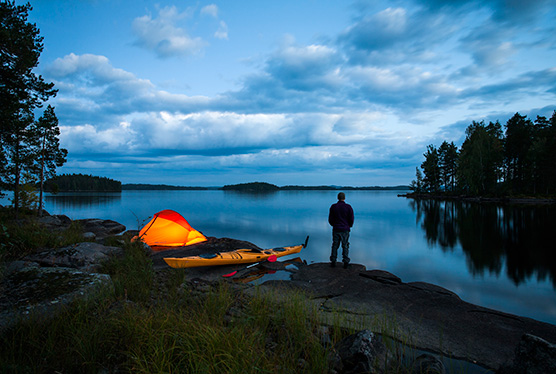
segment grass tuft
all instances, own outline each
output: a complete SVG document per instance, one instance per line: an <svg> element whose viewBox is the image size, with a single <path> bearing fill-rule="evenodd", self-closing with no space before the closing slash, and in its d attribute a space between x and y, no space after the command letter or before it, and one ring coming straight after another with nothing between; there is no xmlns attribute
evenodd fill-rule
<svg viewBox="0 0 556 374"><path fill-rule="evenodd" d="M114 283L115 295L117 298L139 302L147 302L150 297L153 284L154 273L151 259L146 255L142 243L138 242L126 242L123 247L124 255L120 257L116 256L103 265L103 271L110 275Z"/></svg>

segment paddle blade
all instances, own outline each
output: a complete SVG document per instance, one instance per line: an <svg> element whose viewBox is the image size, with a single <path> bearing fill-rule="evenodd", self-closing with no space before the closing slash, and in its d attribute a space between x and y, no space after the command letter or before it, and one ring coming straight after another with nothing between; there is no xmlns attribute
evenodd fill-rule
<svg viewBox="0 0 556 374"><path fill-rule="evenodd" d="M277 256L275 255L270 255L266 260L266 261L271 262L276 262L277 260ZM238 273L237 272L237 271L230 272L232 273L221 275L224 277L231 277ZM257 262L246 267L244 270L258 265L262 263L263 262Z"/></svg>

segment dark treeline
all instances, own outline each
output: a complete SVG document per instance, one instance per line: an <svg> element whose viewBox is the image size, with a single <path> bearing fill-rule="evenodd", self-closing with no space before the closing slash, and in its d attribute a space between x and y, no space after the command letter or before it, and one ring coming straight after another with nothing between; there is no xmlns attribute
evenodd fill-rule
<svg viewBox="0 0 556 374"><path fill-rule="evenodd" d="M122 184L122 190L207 190L212 188L204 187L197 187L179 186L160 184L152 185L154 184Z"/></svg>
<svg viewBox="0 0 556 374"><path fill-rule="evenodd" d="M306 186L289 185L281 187L280 186L280 190L333 190L337 191L342 190L342 191L355 190L389 190L409 190L409 186L405 185L381 187L382 186L366 186L362 187L344 186Z"/></svg>
<svg viewBox="0 0 556 374"><path fill-rule="evenodd" d="M51 192L89 191L110 192L118 192L122 190L122 186L120 181L113 180L109 178L89 175L77 174L62 174L45 182L45 190Z"/></svg>
<svg viewBox="0 0 556 374"><path fill-rule="evenodd" d="M245 183L232 185L226 185L222 188L223 190L256 192L270 192L282 190L299 191L307 190L312 191L316 191L331 190L335 191L342 190L410 190L409 186L403 186L381 187L377 186L363 187L337 186L310 186L288 185L280 187L273 184L262 182L253 182L249 183Z"/></svg>
<svg viewBox="0 0 556 374"><path fill-rule="evenodd" d="M222 190L234 191L251 192L269 192L278 191L279 187L275 185L269 183L261 182L254 182L250 183L245 183L233 185L226 185L222 187Z"/></svg>
<svg viewBox="0 0 556 374"><path fill-rule="evenodd" d="M422 170L416 167L416 180L412 181L411 188L418 193L431 193L462 194L478 196L547 195L556 195L556 110L550 119L540 116L534 121L517 113L507 121L504 127L498 122L473 122L466 130L466 138L459 150L453 142L444 141L438 148L430 144L424 154L425 160L421 165Z"/></svg>

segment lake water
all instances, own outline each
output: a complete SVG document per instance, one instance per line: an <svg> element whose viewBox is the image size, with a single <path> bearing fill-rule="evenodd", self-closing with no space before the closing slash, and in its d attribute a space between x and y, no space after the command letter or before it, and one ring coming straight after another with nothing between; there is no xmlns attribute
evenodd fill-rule
<svg viewBox="0 0 556 374"><path fill-rule="evenodd" d="M355 223L352 231L350 256L353 263L363 264L369 269L386 270L400 277L404 282L421 281L437 284L458 294L463 300L483 306L556 324L556 256L553 236L556 226L556 208L552 206L513 208L499 206L412 200L396 196L400 191L346 191L346 201L354 207ZM112 219L125 225L129 229L140 229L158 210L173 209L183 215L193 227L209 236L234 238L248 241L264 248L304 243L306 235L310 236L309 246L300 253L300 257L308 262L328 262L330 253L331 229L327 223L328 207L336 201L336 191L283 191L267 194L249 194L215 190L203 191L124 191L120 193L46 195L45 208L52 214L67 214L71 219L90 218Z"/></svg>

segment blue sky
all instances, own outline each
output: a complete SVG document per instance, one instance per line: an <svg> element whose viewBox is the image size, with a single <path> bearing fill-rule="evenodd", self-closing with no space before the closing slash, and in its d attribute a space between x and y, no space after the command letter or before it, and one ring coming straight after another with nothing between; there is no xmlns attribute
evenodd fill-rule
<svg viewBox="0 0 556 374"><path fill-rule="evenodd" d="M253 0L236 1L56 0L31 0L30 20L37 24L45 41L37 72L60 91L52 101L60 122L62 146L69 150L68 161L57 173L83 173L110 177L126 183L159 183L194 186L210 186L257 181L278 184L375 186L410 184L428 143L438 146L444 139L461 145L466 127L474 120L499 120L503 125L516 111L533 119L538 115L550 116L556 108L556 0L409 1Z"/></svg>

